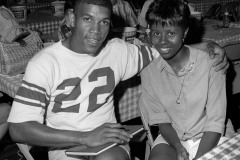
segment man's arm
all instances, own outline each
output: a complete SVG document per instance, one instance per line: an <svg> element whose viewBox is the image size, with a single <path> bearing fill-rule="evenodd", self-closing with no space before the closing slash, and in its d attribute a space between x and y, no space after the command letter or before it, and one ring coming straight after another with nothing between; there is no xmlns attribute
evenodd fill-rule
<svg viewBox="0 0 240 160"><path fill-rule="evenodd" d="M54 147L65 147L78 145L97 146L105 144L111 142L122 144L122 143L129 142L131 135L122 129L121 125L116 123L114 124L108 123L101 126L92 131L86 132L73 131L65 130L60 130L52 128L34 121L28 121L30 122L16 123L10 123L9 128L9 132L13 141L25 143L33 145L41 146Z"/></svg>
<svg viewBox="0 0 240 160"><path fill-rule="evenodd" d="M212 41L207 41L202 43L192 44L191 46L202 50L208 53L209 53L209 55L212 59L216 57L217 57L217 59L213 65L214 68L215 66L215 71L220 71L220 70L225 74L229 66L229 65L226 54L225 50L220 46L216 43Z"/></svg>

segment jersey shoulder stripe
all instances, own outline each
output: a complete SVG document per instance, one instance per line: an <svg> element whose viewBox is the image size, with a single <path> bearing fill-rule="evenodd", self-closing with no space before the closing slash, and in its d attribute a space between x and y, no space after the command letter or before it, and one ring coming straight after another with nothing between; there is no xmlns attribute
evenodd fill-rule
<svg viewBox="0 0 240 160"><path fill-rule="evenodd" d="M34 107L37 107L45 109L45 106L39 103L35 103L26 101L24 100L18 99L18 97L15 97L14 101L22 104Z"/></svg>
<svg viewBox="0 0 240 160"><path fill-rule="evenodd" d="M152 56L153 53L151 49L149 48L151 47L141 45L140 48L140 50L142 54L142 60L143 64L142 68L146 67L153 59L153 54Z"/></svg>
<svg viewBox="0 0 240 160"><path fill-rule="evenodd" d="M23 82L19 89L15 98L16 98L16 101L23 103L23 104L28 104L30 101L31 105L38 107L39 105L44 108L47 104L49 104L50 95L47 95L46 90L41 87L38 86L34 84L29 83L25 81L23 81Z"/></svg>

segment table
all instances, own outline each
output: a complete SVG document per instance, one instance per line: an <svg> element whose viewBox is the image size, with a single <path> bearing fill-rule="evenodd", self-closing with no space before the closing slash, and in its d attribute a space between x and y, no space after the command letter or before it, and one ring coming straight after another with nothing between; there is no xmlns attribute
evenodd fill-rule
<svg viewBox="0 0 240 160"><path fill-rule="evenodd" d="M197 160L240 160L240 134L239 134L234 137L224 142L213 149L209 152L204 155Z"/></svg>
<svg viewBox="0 0 240 160"><path fill-rule="evenodd" d="M27 27L32 30L36 30L36 29L40 30L43 34L51 34L58 29L59 25L60 25L62 20L63 20L63 17L58 17L53 15L51 10L39 10L37 13L37 11L29 15L28 16L26 21L19 22L21 23L19 24Z"/></svg>
<svg viewBox="0 0 240 160"><path fill-rule="evenodd" d="M192 7L193 5L194 10L197 11L204 13L208 11L212 5L219 3L223 5L230 2L235 2L239 0L188 0L188 2L189 2Z"/></svg>
<svg viewBox="0 0 240 160"><path fill-rule="evenodd" d="M31 13L32 13L37 9L44 7L52 6L51 5L51 3L47 2L40 2L42 3L38 2L39 3L35 2L37 3L29 3L21 4L21 6L26 6L28 12L29 11ZM16 4L14 3L9 6L15 6L20 4Z"/></svg>
<svg viewBox="0 0 240 160"><path fill-rule="evenodd" d="M33 13L36 9L44 7L51 6L51 4L47 2L45 3L32 3L26 4L24 5L28 8L26 9L30 11L30 13Z"/></svg>
<svg viewBox="0 0 240 160"><path fill-rule="evenodd" d="M240 23L231 23L229 28L224 28L214 29L214 25L215 26L219 25L220 27L222 25L222 21L212 20L205 20L204 22L205 32L202 38L204 40L210 40L214 41L220 45L220 46L225 47L229 45L238 44L240 43Z"/></svg>

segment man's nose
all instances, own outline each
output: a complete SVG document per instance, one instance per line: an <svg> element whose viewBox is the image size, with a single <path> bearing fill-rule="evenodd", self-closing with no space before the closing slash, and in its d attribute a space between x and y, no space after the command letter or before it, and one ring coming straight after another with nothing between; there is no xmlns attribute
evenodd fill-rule
<svg viewBox="0 0 240 160"><path fill-rule="evenodd" d="M100 34L101 34L100 25L99 24L95 24L91 27L90 31L91 33Z"/></svg>

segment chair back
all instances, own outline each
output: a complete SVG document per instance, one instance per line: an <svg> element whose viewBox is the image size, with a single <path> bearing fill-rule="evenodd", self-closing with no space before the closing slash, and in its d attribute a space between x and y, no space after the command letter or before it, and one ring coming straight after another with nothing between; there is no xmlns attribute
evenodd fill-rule
<svg viewBox="0 0 240 160"><path fill-rule="evenodd" d="M25 156L26 160L34 160L34 159L31 154L30 152L31 146L27 145L28 144L17 143L17 145L23 154Z"/></svg>
<svg viewBox="0 0 240 160"><path fill-rule="evenodd" d="M125 122L129 120L131 120L140 116L139 112L138 101L139 97L141 93L141 89L140 87L141 81L140 76L136 76L132 78L131 78L128 80L120 82L116 88L114 92L114 102L116 117L119 123L120 122Z"/></svg>
<svg viewBox="0 0 240 160"><path fill-rule="evenodd" d="M153 137L151 133L150 128L148 124L148 121L142 110L141 106L139 106L139 98L141 94L141 81L140 76L136 76L127 80L119 83L119 84L116 88L114 94L114 102L116 115L117 119L120 123L128 121L138 117L141 117L142 123L144 127L146 132L143 134L142 138L140 138L139 142L141 142L147 137L145 153L145 160L148 160L153 142Z"/></svg>

